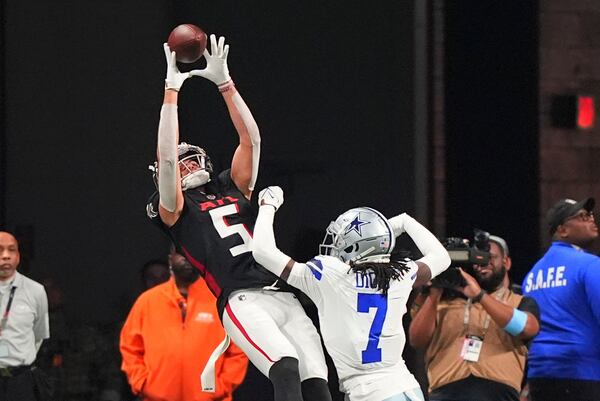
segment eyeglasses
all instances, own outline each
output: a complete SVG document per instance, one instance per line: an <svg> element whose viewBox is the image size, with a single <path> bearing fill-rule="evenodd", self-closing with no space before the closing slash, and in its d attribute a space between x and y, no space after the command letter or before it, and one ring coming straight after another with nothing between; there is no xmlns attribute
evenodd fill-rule
<svg viewBox="0 0 600 401"><path fill-rule="evenodd" d="M594 212L592 211L582 211L566 219L565 222L571 220L575 220L575 219L582 222L586 222L594 219Z"/></svg>

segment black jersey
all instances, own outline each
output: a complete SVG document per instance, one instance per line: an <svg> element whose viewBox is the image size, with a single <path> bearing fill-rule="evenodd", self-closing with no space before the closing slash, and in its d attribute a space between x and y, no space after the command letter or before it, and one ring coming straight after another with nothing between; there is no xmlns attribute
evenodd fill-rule
<svg viewBox="0 0 600 401"><path fill-rule="evenodd" d="M217 304L220 314L226 305L229 294L237 289L260 288L274 285L279 278L254 261L251 251L251 242L257 211L250 202L239 190L231 179L229 169L221 173L201 189L191 189L184 191L184 204L181 216L171 228L163 224L158 213L159 193L153 194L147 207L148 217L170 236L180 253L185 256L192 265L199 269L210 289L218 299ZM276 286L285 285L280 280Z"/></svg>

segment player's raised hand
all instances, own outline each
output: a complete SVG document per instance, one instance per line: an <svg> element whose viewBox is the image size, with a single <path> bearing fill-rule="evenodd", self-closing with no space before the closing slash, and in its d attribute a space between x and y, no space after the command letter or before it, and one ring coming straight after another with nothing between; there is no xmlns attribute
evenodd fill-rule
<svg viewBox="0 0 600 401"><path fill-rule="evenodd" d="M166 89L171 89L177 91L179 91L183 83L190 75L190 73L181 73L178 68L176 62L176 53L171 51L167 43L163 44L167 66L167 70L166 77L165 81Z"/></svg>
<svg viewBox="0 0 600 401"><path fill-rule="evenodd" d="M193 70L188 74L195 76L201 76L213 82L218 86L223 85L231 81L228 68L227 61L229 46L225 44L225 39L222 35L217 41L215 34L211 34L210 36L211 50L210 54L206 48L203 54L206 60L207 64L205 68L201 70Z"/></svg>
<svg viewBox="0 0 600 401"><path fill-rule="evenodd" d="M260 191L258 199L259 206L268 205L273 206L277 212L279 207L283 204L284 200L283 190L278 186L270 186Z"/></svg>

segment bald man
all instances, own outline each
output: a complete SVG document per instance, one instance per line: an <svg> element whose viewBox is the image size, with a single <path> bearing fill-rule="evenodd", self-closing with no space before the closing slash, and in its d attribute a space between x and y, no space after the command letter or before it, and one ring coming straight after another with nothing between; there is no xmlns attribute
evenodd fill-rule
<svg viewBox="0 0 600 401"><path fill-rule="evenodd" d="M17 271L20 261L20 255L18 241L11 233L0 231L0 373L0 401L36 401L36 379L40 379L39 370L32 368L32 364L41 345L43 340L49 338L48 308L46 293L43 286L21 274Z"/></svg>

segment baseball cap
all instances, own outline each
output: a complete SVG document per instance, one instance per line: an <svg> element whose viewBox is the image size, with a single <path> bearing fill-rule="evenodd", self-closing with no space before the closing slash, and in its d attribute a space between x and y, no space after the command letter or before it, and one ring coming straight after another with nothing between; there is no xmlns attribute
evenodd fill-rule
<svg viewBox="0 0 600 401"><path fill-rule="evenodd" d="M555 203L547 212L546 218L550 232L550 234L554 234L559 225L563 224L568 218L574 216L580 209L584 209L588 211L592 211L595 205L595 200L591 196L580 201L576 201L568 198L562 199Z"/></svg>
<svg viewBox="0 0 600 401"><path fill-rule="evenodd" d="M498 236L492 235L489 236L489 241L495 242L497 244L502 248L504 255L505 256L509 256L509 250L506 241L502 238Z"/></svg>

